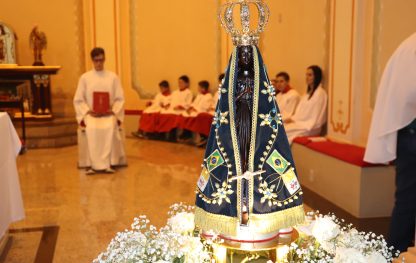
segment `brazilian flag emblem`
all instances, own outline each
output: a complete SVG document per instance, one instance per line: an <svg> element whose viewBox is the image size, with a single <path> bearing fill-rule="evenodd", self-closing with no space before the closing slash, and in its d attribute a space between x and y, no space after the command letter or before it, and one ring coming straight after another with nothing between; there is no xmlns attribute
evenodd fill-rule
<svg viewBox="0 0 416 263"><path fill-rule="evenodd" d="M207 167L210 172L215 169L219 166L223 164L224 162L224 160L218 150L217 148L207 159Z"/></svg>
<svg viewBox="0 0 416 263"><path fill-rule="evenodd" d="M280 175L284 173L290 164L279 152L275 149L267 160L267 163Z"/></svg>

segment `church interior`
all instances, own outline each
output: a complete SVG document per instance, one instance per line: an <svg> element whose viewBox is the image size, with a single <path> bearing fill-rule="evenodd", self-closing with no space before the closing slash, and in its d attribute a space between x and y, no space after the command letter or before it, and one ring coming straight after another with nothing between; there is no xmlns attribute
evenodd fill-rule
<svg viewBox="0 0 416 263"><path fill-rule="evenodd" d="M196 209L202 209L207 185L201 172L201 162L211 161L210 165L216 165L208 151L212 137L226 125L233 125L232 116L215 109L217 89L221 101L233 95L220 90L233 81L233 62L239 47L227 33L217 16L222 5L228 2L245 3L247 0L187 0L164 1L122 0L89 0L39 1L18 0L0 2L0 115L0 158L0 263L104 262L234 262L227 249L224 261L219 258L220 245L211 261L185 259L185 261L95 261L118 233L130 228L134 219L144 214L157 229L166 225L171 204L182 203L194 206L196 195L202 198ZM290 77L290 87L302 98L310 93L306 79L312 64L321 69L320 87L325 95L323 122L317 134L300 133L291 138L289 126L293 120L272 119L285 126L296 173L302 190L283 203L283 207L302 200L305 215L332 213L352 224L359 230L389 237L396 192L396 167L393 161L373 163L364 160L382 76L388 62L400 44L416 31L416 1L370 0L248 0L252 3L266 3L270 12L267 25L256 44L272 84L279 78L278 72L287 72ZM93 121L89 120L85 126L76 103L83 78L88 82L86 74L97 71L97 65L105 63L105 71L109 71L122 88L124 104L119 113L97 119L122 117L114 126L114 132L123 143L124 158L119 165L96 169L87 155L95 153L88 136L99 132L88 130ZM213 106L201 116L188 111L173 121L149 110L150 103L159 92L164 80L168 82L173 96L183 81L194 98L208 93ZM414 247L415 213L413 209L412 241L393 258L381 261L319 261L330 262L416 262L416 251ZM262 258L256 255L237 262L303 262L308 261L283 261L279 255ZM111 145L112 136L95 139L97 144ZM252 24L261 24L262 17L253 14L250 18ZM228 160L219 144L220 161ZM95 54L90 51L101 46L106 52ZM162 131L150 125L155 123L161 126L162 121L166 121ZM218 77L222 72L226 75L222 83ZM263 199L257 203L263 207L268 202ZM265 77L255 69L254 74L258 73L262 82ZM256 170L251 169L251 176L256 176ZM223 142L225 148L234 144ZM214 206L208 200L205 207ZM199 112L194 103L190 107ZM209 83L204 92L204 81ZM117 95L110 93L110 100ZM280 112L285 111L279 103ZM256 139L263 140L259 134Z"/></svg>

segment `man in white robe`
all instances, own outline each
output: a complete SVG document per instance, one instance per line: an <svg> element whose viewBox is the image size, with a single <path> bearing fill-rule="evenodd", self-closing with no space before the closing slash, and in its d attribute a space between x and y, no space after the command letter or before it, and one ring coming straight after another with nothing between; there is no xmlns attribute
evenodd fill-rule
<svg viewBox="0 0 416 263"><path fill-rule="evenodd" d="M311 136L320 135L322 128L327 121L327 103L328 97L326 91L321 87L322 71L318 66L311 66L307 69L306 80L308 87L308 92L304 95L302 97L297 107L294 115L289 119L287 119L284 125L290 145L293 142L294 138L304 136Z"/></svg>
<svg viewBox="0 0 416 263"><path fill-rule="evenodd" d="M276 88L278 92L276 96L276 100L284 121L291 119L301 98L298 92L290 86L290 77L288 73L284 72L279 72L276 76L275 84L276 82Z"/></svg>
<svg viewBox="0 0 416 263"><path fill-rule="evenodd" d="M395 203L392 215L388 244L403 252L411 246L415 236L416 208L416 106L416 32L401 44L396 50L388 62L380 82L364 160L371 163L385 163L395 160L396 170L396 184Z"/></svg>
<svg viewBox="0 0 416 263"><path fill-rule="evenodd" d="M172 94L171 103L169 108L166 112L166 113L171 114L175 114L179 115L187 111L190 107L192 103L193 95L189 88L190 82L189 77L185 75L184 75L180 77L178 81L179 89L175 90Z"/></svg>
<svg viewBox="0 0 416 263"><path fill-rule="evenodd" d="M126 164L123 142L123 139L120 133L121 125L124 119L124 96L120 81L116 74L104 69L105 53L102 48L94 48L91 52L91 56L94 67L94 69L85 73L80 77L77 89L73 100L76 113L76 117L79 124L85 132L87 143L87 150L91 168L87 170L87 174L93 174L97 171L104 171L108 173L115 173L111 166ZM109 109L107 113L97 113L93 111L94 107L94 92L105 92L109 94ZM84 147L80 144L79 147Z"/></svg>

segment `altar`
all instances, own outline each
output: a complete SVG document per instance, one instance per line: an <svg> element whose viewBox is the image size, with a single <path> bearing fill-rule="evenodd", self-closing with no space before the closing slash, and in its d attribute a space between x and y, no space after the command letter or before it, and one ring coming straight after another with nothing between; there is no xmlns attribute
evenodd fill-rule
<svg viewBox="0 0 416 263"><path fill-rule="evenodd" d="M51 75L56 75L61 67L59 66L28 66L6 65L0 65L0 108L8 108L7 105L10 105L10 102L21 102L21 104L17 103L19 109L24 108L18 112L14 113L14 117L23 118L46 119L51 119L53 116L52 112L51 93Z"/></svg>

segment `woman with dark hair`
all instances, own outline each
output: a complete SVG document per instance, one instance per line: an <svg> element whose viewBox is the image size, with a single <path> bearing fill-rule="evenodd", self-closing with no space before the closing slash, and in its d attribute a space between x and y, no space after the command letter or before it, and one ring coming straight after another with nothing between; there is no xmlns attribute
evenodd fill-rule
<svg viewBox="0 0 416 263"><path fill-rule="evenodd" d="M308 87L307 92L309 96L309 100L311 98L316 90L320 85L322 81L322 71L320 67L315 65L314 65L307 67L306 79Z"/></svg>
<svg viewBox="0 0 416 263"><path fill-rule="evenodd" d="M319 135L323 127L327 120L327 92L323 89L321 84L323 76L321 68L315 65L308 67L306 73L307 92L301 99L294 115L285 122L285 128L290 144L294 138L302 136L312 136Z"/></svg>

